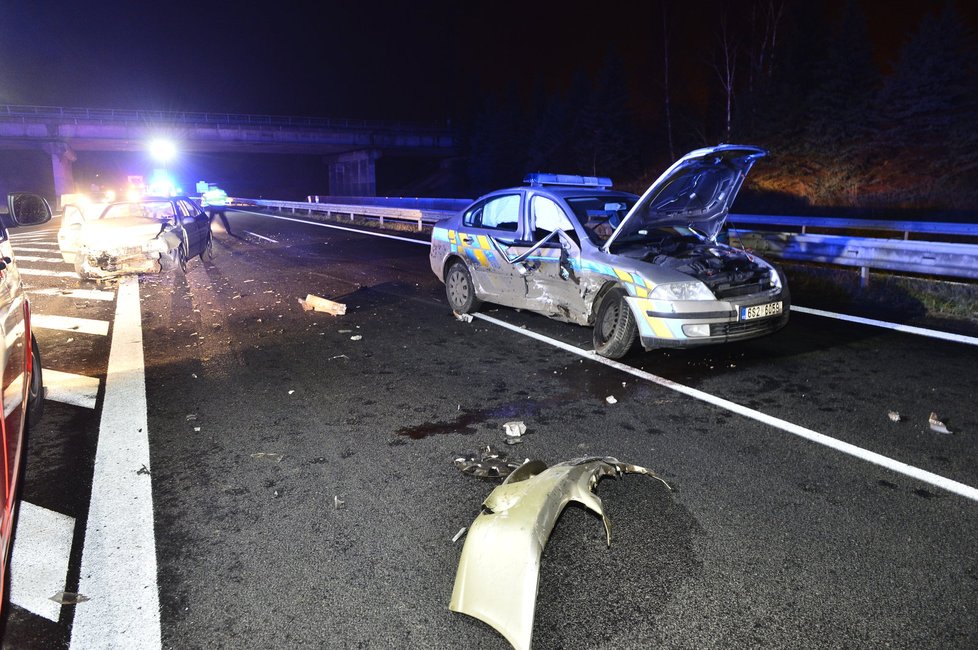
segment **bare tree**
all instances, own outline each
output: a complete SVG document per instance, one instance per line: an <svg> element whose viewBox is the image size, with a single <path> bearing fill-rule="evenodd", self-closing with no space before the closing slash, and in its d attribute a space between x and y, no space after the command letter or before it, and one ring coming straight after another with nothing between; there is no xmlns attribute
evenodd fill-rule
<svg viewBox="0 0 978 650"><path fill-rule="evenodd" d="M736 40L731 34L728 21L728 15L725 11L721 17L719 38L720 54L720 61L714 65L725 94L725 141L729 142L731 138L732 126L732 114L736 75L736 67L738 52L738 44Z"/></svg>
<svg viewBox="0 0 978 650"><path fill-rule="evenodd" d="M665 104L665 112L668 141L670 160L676 159L673 136L673 126L671 108L670 75L670 33L668 15L667 4L663 2L662 7L663 35L662 34L663 49L664 92Z"/></svg>

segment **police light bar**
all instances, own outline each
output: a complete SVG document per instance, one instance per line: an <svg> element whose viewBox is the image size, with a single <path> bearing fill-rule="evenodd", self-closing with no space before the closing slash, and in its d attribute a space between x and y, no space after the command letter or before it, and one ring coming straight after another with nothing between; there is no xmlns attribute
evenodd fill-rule
<svg viewBox="0 0 978 650"><path fill-rule="evenodd" d="M612 186L611 178L605 177L586 176L563 174L541 173L530 173L524 178L524 182L533 186L555 185L566 186L592 187L597 188L608 188Z"/></svg>

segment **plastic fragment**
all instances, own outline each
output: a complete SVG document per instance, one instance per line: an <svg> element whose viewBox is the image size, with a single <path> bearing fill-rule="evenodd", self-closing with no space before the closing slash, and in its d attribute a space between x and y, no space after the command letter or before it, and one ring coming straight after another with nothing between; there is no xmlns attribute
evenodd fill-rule
<svg viewBox="0 0 978 650"><path fill-rule="evenodd" d="M505 453L486 445L477 453L471 453L457 457L453 461L454 465L464 473L483 478L501 478L507 476L514 470L521 466L521 462L507 461Z"/></svg>
<svg viewBox="0 0 978 650"><path fill-rule="evenodd" d="M456 543L466 532L467 531L467 527L463 527L453 536L452 541L452 543Z"/></svg>
<svg viewBox="0 0 978 650"><path fill-rule="evenodd" d="M522 421L512 421L504 423L504 430L507 437L519 437L526 433L526 424Z"/></svg>
<svg viewBox="0 0 978 650"><path fill-rule="evenodd" d="M353 335L355 336L351 336L351 340L354 341L359 341L363 338L362 337L361 335Z"/></svg>
<svg viewBox="0 0 978 650"><path fill-rule="evenodd" d="M299 298L298 301L305 311L316 310L314 311L329 313L333 315L346 315L346 305L311 294L307 294L305 299Z"/></svg>
<svg viewBox="0 0 978 650"><path fill-rule="evenodd" d="M62 591L55 594L48 599L54 602L63 605L73 605L88 601L91 598L79 593Z"/></svg>
<svg viewBox="0 0 978 650"><path fill-rule="evenodd" d="M952 434L952 432L939 417L935 412L932 412L929 417L929 424L932 431L943 434Z"/></svg>
<svg viewBox="0 0 978 650"><path fill-rule="evenodd" d="M250 457L256 459L267 459L277 463L281 461L284 456L278 453L264 452L257 452L250 454Z"/></svg>
<svg viewBox="0 0 978 650"><path fill-rule="evenodd" d="M902 416L899 412L890 410L887 414L890 421L894 422L898 422L902 420Z"/></svg>
<svg viewBox="0 0 978 650"><path fill-rule="evenodd" d="M607 396L605 401L610 405L617 404L617 399L612 395L608 395L610 396Z"/></svg>
<svg viewBox="0 0 978 650"><path fill-rule="evenodd" d="M474 320L472 315L468 314L464 314L457 312L453 312L456 319L461 322L470 323Z"/></svg>
<svg viewBox="0 0 978 650"><path fill-rule="evenodd" d="M334 509L339 510L345 508L345 501L340 499L338 496L334 495Z"/></svg>

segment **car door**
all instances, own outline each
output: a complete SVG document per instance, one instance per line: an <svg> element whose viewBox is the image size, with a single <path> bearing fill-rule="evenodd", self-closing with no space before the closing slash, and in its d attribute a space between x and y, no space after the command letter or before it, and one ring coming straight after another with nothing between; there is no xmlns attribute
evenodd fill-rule
<svg viewBox="0 0 978 650"><path fill-rule="evenodd" d="M4 454L2 479L0 483L0 496L3 500L2 532L4 541L8 540L11 533L13 502L16 489L17 474L23 439L24 400L26 384L26 343L25 300L19 275L13 262L13 254L5 227L0 226L0 252L3 267L0 271L0 335L3 339L2 352L2 396L4 425L2 429Z"/></svg>
<svg viewBox="0 0 978 650"><path fill-rule="evenodd" d="M465 256L478 297L499 304L520 307L524 298L523 282L518 270L507 258L506 250L519 240L522 234L520 216L524 194L520 190L491 196L469 208L462 216L462 224L457 235L458 252Z"/></svg>
<svg viewBox="0 0 978 650"><path fill-rule="evenodd" d="M580 258L580 236L564 209L551 197L537 193L530 195L527 207L526 231L533 236L518 249L529 253L524 263L526 267L525 283L527 308L551 314L566 312L573 314L581 313L585 307L579 286Z"/></svg>
<svg viewBox="0 0 978 650"><path fill-rule="evenodd" d="M188 241L188 257L194 257L202 252L206 243L209 230L209 221L205 214L189 201L184 199L180 199L176 201L179 218L187 235Z"/></svg>

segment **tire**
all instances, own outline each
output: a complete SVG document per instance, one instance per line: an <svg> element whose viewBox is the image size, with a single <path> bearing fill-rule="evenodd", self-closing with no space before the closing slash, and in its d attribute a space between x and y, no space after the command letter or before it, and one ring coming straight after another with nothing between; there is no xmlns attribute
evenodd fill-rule
<svg viewBox="0 0 978 650"><path fill-rule="evenodd" d="M208 230L206 242L202 251L200 254L200 259L202 263L205 259L209 261L214 260L213 239L212 233Z"/></svg>
<svg viewBox="0 0 978 650"><path fill-rule="evenodd" d="M594 325L593 340L595 350L599 355L613 359L618 359L624 357L632 347L636 339L637 327L632 313L625 300L625 292L618 287L607 292L600 303L596 316Z"/></svg>
<svg viewBox="0 0 978 650"><path fill-rule="evenodd" d="M31 338L32 370L30 383L28 388L27 411L27 426L38 422L43 415L44 407L43 380L40 351L36 340L32 333Z"/></svg>
<svg viewBox="0 0 978 650"><path fill-rule="evenodd" d="M445 277L446 293L449 305L454 312L463 314L472 312L477 310L481 302L476 296L474 285L472 281L470 272L464 263L460 261L456 261L451 264Z"/></svg>

